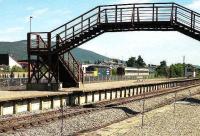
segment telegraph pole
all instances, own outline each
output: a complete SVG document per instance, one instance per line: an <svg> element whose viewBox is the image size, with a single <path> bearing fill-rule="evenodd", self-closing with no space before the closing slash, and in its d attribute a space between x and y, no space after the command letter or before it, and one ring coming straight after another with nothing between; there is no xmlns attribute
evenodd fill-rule
<svg viewBox="0 0 200 136"><path fill-rule="evenodd" d="M185 56L183 56L183 77L185 77Z"/></svg>

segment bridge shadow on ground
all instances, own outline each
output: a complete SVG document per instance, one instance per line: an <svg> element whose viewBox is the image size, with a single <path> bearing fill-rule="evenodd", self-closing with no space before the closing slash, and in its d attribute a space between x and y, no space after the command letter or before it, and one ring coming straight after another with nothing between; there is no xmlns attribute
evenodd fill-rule
<svg viewBox="0 0 200 136"><path fill-rule="evenodd" d="M127 107L119 106L116 104L108 104L110 105L106 105L105 107L114 109L118 109L124 111L125 112L127 116L132 116L137 114L141 112L135 111ZM87 108L97 108L99 107L92 104L87 104L89 105L85 105L82 107Z"/></svg>
<svg viewBox="0 0 200 136"><path fill-rule="evenodd" d="M114 104L110 104L110 105L105 106L108 107L109 107L113 109L117 109L121 110L125 112L127 116L132 116L137 114L141 112L135 111L127 107L122 106L118 106Z"/></svg>
<svg viewBox="0 0 200 136"><path fill-rule="evenodd" d="M189 102L191 104L200 105L200 100L195 98L186 98L179 100L182 101Z"/></svg>
<svg viewBox="0 0 200 136"><path fill-rule="evenodd" d="M126 114L128 116L132 116L137 114L141 112L138 112L126 107L111 107L114 109L118 109L123 110Z"/></svg>

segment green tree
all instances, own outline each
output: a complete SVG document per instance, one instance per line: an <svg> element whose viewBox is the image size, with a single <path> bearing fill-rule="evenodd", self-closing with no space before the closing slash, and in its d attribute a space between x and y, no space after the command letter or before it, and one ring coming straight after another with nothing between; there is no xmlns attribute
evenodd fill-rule
<svg viewBox="0 0 200 136"><path fill-rule="evenodd" d="M161 61L160 64L161 67L167 67L167 64L165 60L163 61Z"/></svg>
<svg viewBox="0 0 200 136"><path fill-rule="evenodd" d="M113 62L118 63L118 59L113 59Z"/></svg>
<svg viewBox="0 0 200 136"><path fill-rule="evenodd" d="M175 68L177 77L181 77L184 76L184 65L179 63L180 64L175 64Z"/></svg>
<svg viewBox="0 0 200 136"><path fill-rule="evenodd" d="M169 67L168 69L166 61L161 61L160 63L160 67L159 65L156 69L157 76L165 77L169 77Z"/></svg>
<svg viewBox="0 0 200 136"><path fill-rule="evenodd" d="M82 63L87 64L91 64L89 60L86 60Z"/></svg>
<svg viewBox="0 0 200 136"><path fill-rule="evenodd" d="M177 77L175 70L176 72L175 68L176 69L174 65L171 65L170 68L170 77Z"/></svg>
<svg viewBox="0 0 200 136"><path fill-rule="evenodd" d="M126 61L127 67L136 67L137 65L136 58L135 57L131 57L127 60L129 61Z"/></svg>
<svg viewBox="0 0 200 136"><path fill-rule="evenodd" d="M142 57L139 55L136 61L137 65L137 67L142 68L146 66L146 65Z"/></svg>
<svg viewBox="0 0 200 136"><path fill-rule="evenodd" d="M117 75L123 76L124 74L125 76L125 71L124 67L118 67L117 70Z"/></svg>
<svg viewBox="0 0 200 136"><path fill-rule="evenodd" d="M196 69L196 73L198 78L200 78L200 69Z"/></svg>
<svg viewBox="0 0 200 136"><path fill-rule="evenodd" d="M111 74L114 75L112 76L117 75L117 69L112 69L111 73L112 72Z"/></svg>
<svg viewBox="0 0 200 136"><path fill-rule="evenodd" d="M170 67L170 77L182 77L184 74L184 65L180 63L172 65Z"/></svg>
<svg viewBox="0 0 200 136"><path fill-rule="evenodd" d="M3 72L10 72L10 67L5 65L3 67Z"/></svg>
<svg viewBox="0 0 200 136"><path fill-rule="evenodd" d="M15 65L15 67L14 65L11 69L11 72L24 72L26 71L22 68Z"/></svg>

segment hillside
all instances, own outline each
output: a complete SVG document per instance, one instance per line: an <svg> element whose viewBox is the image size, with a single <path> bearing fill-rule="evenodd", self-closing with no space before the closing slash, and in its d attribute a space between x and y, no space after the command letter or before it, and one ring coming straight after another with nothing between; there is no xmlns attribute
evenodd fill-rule
<svg viewBox="0 0 200 136"><path fill-rule="evenodd" d="M27 44L25 40L21 41L11 42L0 42L0 54L8 53L13 55L14 58L18 60L26 60L27 58L27 53L26 48ZM103 60L108 59L108 58L104 56L91 51L79 48L76 48L72 50L72 54L80 61L82 62L87 61L89 61L93 63L96 60Z"/></svg>

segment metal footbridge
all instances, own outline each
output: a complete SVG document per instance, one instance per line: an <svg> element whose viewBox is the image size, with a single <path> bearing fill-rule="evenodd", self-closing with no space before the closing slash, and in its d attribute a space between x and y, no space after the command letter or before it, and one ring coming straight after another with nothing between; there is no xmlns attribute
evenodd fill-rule
<svg viewBox="0 0 200 136"><path fill-rule="evenodd" d="M184 34L197 40L200 40L200 14L187 8L175 3L138 3L136 4L129 4L107 5L98 6L85 13L61 26L49 32L32 32L27 34L27 44L28 58L29 66L28 71L29 84L50 84L62 82L64 87L72 86L76 86L83 81L83 73L80 64L73 56L70 52L73 49L98 36L106 32L138 31L178 31Z"/></svg>

